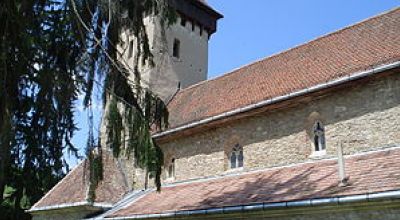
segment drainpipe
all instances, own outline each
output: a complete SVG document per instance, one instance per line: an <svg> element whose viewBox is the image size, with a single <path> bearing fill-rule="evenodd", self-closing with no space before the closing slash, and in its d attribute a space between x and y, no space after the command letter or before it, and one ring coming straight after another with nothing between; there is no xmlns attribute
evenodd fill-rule
<svg viewBox="0 0 400 220"><path fill-rule="evenodd" d="M348 178L346 177L345 170L345 164L343 154L343 141L340 141L340 144L338 145L337 146L338 166L339 181L339 185L340 187L344 187L348 185Z"/></svg>

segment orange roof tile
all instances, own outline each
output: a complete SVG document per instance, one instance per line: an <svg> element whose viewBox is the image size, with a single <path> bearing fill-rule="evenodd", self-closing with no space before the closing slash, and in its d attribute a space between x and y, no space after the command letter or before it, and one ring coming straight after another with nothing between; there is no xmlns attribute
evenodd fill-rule
<svg viewBox="0 0 400 220"><path fill-rule="evenodd" d="M121 217L148 214L158 214L177 211L196 210L262 203L282 202L318 198L324 198L380 192L400 189L400 164L397 160L400 156L400 148L390 150L354 156L345 159L346 174L349 178L349 185L345 187L338 187L338 181L337 160L327 160L296 165L288 167L276 168L234 176L225 177L203 181L180 184L162 188L161 192L152 192L107 217Z"/></svg>
<svg viewBox="0 0 400 220"><path fill-rule="evenodd" d="M170 124L172 128L187 124L265 100L284 95L360 71L370 69L375 66L400 61L400 7L388 12L322 37L302 45L251 64L217 78L202 82L180 91L169 104L170 118Z"/></svg>
<svg viewBox="0 0 400 220"><path fill-rule="evenodd" d="M86 202L86 195L88 187L88 180L84 174L85 166L85 162L83 162L74 169L50 191L32 207L32 210L49 206L55 206L75 203ZM116 159L114 159L111 153L105 152L103 150L103 164L104 172L103 174L105 178L101 181L96 189L96 194L95 203L113 204L120 200L129 190L127 184L124 184L126 181L122 171L118 168Z"/></svg>

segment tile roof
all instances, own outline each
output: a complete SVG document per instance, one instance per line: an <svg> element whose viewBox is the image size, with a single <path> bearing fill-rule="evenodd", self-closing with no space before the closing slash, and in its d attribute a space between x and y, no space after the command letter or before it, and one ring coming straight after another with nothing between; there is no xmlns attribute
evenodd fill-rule
<svg viewBox="0 0 400 220"><path fill-rule="evenodd" d="M106 217L122 217L147 214L158 214L175 211L196 210L261 203L278 202L352 195L381 192L400 189L400 164L397 160L400 156L400 148L347 157L345 161L346 173L349 178L349 186L343 187L338 187L337 160L325 160L286 167L276 168L239 175L189 183L185 183L162 188L160 193L152 192Z"/></svg>
<svg viewBox="0 0 400 220"><path fill-rule="evenodd" d="M180 91L169 104L170 118L170 128L180 126L265 100L284 95L360 71L370 69L375 66L400 61L400 7L383 14L319 38L310 42L243 67L220 77L199 83Z"/></svg>
<svg viewBox="0 0 400 220"><path fill-rule="evenodd" d="M42 208L48 206L55 206L75 203L86 202L86 195L88 187L88 179L85 178L84 171L88 165L83 162L75 168L40 200L32 207L32 210ZM128 191L128 187L125 183L126 181L122 171L118 168L116 159L114 159L111 153L105 152L103 150L103 164L104 172L103 174L105 178L99 183L95 194L96 196L95 203L113 204L120 200Z"/></svg>

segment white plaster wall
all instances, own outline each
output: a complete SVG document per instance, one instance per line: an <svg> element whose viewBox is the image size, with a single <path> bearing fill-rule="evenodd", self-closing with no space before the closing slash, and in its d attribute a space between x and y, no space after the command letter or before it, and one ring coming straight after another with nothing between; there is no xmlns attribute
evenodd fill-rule
<svg viewBox="0 0 400 220"><path fill-rule="evenodd" d="M163 31L157 17L146 17L145 23L149 39L150 46L154 57L154 62L155 66L143 65L140 66L141 76L143 85L148 87L166 101L176 92L179 82L182 89L207 79L208 69L208 44L209 34L204 30L200 36L200 28L197 24L192 31L192 22L187 21L186 26L182 26L179 16L175 24L168 27ZM125 31L122 35L123 42L118 48L124 53L123 57L128 65L133 65L135 55L128 57L129 43L134 37ZM175 38L180 41L180 58L173 57L173 46Z"/></svg>

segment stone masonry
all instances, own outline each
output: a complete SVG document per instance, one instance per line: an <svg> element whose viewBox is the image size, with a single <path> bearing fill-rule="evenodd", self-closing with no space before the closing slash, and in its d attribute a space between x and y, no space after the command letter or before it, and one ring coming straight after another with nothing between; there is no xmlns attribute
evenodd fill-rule
<svg viewBox="0 0 400 220"><path fill-rule="evenodd" d="M161 145L166 157L166 168L171 158L175 158L176 175L175 180L179 181L217 175L222 175L232 171L228 170L227 152L236 144L242 145L244 150L244 170L251 170L286 165L319 159L322 157L312 157L313 144L309 134L312 127L312 121L317 119L323 122L325 126L327 154L322 158L336 157L336 146L342 142L345 155L381 148L389 147L400 142L400 74L394 74L362 83L329 95L295 107L266 112L261 115L256 116L190 136L177 139Z"/></svg>

